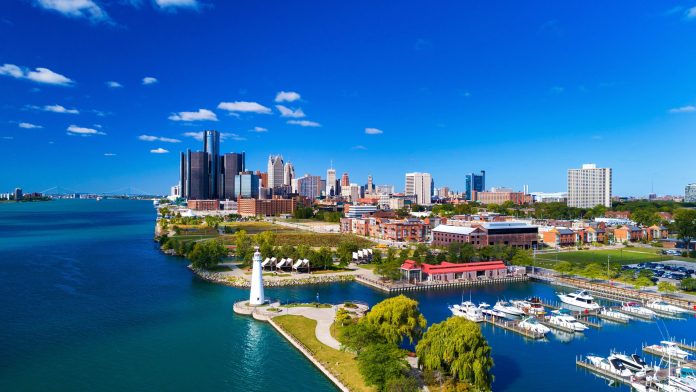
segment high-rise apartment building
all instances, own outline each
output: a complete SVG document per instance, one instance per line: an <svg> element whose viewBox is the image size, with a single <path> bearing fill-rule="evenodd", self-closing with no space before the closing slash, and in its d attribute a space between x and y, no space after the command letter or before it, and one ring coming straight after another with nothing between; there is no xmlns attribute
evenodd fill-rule
<svg viewBox="0 0 696 392"><path fill-rule="evenodd" d="M472 200L472 191L481 192L485 191L486 187L485 186L485 171L481 169L480 174L470 173L466 175L466 182L465 186L466 198L468 200Z"/></svg>
<svg viewBox="0 0 696 392"><path fill-rule="evenodd" d="M284 165L282 156L279 155L275 156L270 155L268 161L268 188L273 189L279 187L283 185L284 177Z"/></svg>
<svg viewBox="0 0 696 392"><path fill-rule="evenodd" d="M434 183L431 174L427 173L413 172L415 173L407 173L405 177L405 195L415 195L417 204L424 205L430 205L432 201L433 191L433 185Z"/></svg>
<svg viewBox="0 0 696 392"><path fill-rule="evenodd" d="M327 197L337 196L339 193L337 187L336 171L332 168L327 170L326 183L326 188L325 192Z"/></svg>
<svg viewBox="0 0 696 392"><path fill-rule="evenodd" d="M688 184L685 188L685 193L684 202L687 202L692 203L696 202L696 183L691 183L693 184Z"/></svg>
<svg viewBox="0 0 696 392"><path fill-rule="evenodd" d="M223 191L220 195L220 199L227 199L232 200L236 198L236 182L235 180L236 176L245 171L245 152L240 153L226 153L221 158L221 164L222 172L220 177L221 179L221 186Z"/></svg>
<svg viewBox="0 0 696 392"><path fill-rule="evenodd" d="M307 174L302 177L297 179L297 191L300 196L304 196L310 200L312 200L320 196L322 191L322 179L318 176L312 176Z"/></svg>
<svg viewBox="0 0 696 392"><path fill-rule="evenodd" d="M579 208L592 208L598 205L602 205L607 207L611 207L612 188L612 168L597 168L595 164L583 164L581 169L568 169L568 206Z"/></svg>
<svg viewBox="0 0 696 392"><path fill-rule="evenodd" d="M295 171L294 166L291 162L287 162L284 166L284 170L283 185L288 186L292 185L292 181L295 177Z"/></svg>

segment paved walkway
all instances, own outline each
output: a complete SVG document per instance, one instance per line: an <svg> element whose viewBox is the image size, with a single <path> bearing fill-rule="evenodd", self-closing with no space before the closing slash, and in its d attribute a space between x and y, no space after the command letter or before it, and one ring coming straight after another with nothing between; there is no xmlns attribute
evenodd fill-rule
<svg viewBox="0 0 696 392"><path fill-rule="evenodd" d="M286 314L303 316L310 319L317 321L317 325L315 331L315 335L320 342L339 351L340 347L340 344L331 334L330 328L334 321L336 312L336 307L327 308L295 307L297 308L289 308Z"/></svg>

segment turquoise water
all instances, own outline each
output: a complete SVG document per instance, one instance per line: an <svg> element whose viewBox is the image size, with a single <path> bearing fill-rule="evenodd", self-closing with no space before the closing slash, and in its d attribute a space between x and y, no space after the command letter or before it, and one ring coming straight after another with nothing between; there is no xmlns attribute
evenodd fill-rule
<svg viewBox="0 0 696 392"><path fill-rule="evenodd" d="M161 255L152 239L154 212L151 202L114 200L63 200L44 203L0 204L0 313L0 391L72 391L76 390L127 391L161 390L174 391L315 391L334 390L333 386L269 326L231 313L232 302L247 297L247 291L210 284L197 279L186 268L186 260ZM634 322L627 326L606 324L601 330L590 330L581 337L565 341L555 336L544 342L528 341L515 334L483 325L483 330L494 351L495 391L570 391L609 390L607 382L575 368L574 356L591 352L606 355L611 348L634 353L642 343L660 341L665 330L681 339L696 340L696 318L684 320L668 320L657 322ZM313 301L317 295L325 302L360 300L373 304L384 298L383 294L354 283L267 290L269 297ZM535 294L553 300L555 288L544 284L524 283L471 289L472 300L493 303L499 298L515 298ZM438 322L449 316L446 306L461 300L461 291L435 291L409 294L420 301L422 310L429 322Z"/></svg>

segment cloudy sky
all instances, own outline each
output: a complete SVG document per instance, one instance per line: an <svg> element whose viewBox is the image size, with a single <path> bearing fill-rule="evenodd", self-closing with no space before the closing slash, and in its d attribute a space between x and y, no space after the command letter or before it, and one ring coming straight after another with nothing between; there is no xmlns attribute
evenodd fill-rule
<svg viewBox="0 0 696 392"><path fill-rule="evenodd" d="M680 194L685 184L696 181L696 72L696 1L614 2L592 6L583 1L494 2L468 1L423 2L419 1L383 2L156 0L5 0L0 7L0 192L21 186L27 191L40 191L57 185L75 191L107 192L129 187L162 194L177 182L178 151L201 148L200 131L214 128L223 133L222 151L247 151L247 167L265 170L268 154L281 154L294 163L297 173L324 175L331 161L339 174L348 171L353 182L364 183L370 173L378 184L389 183L402 190L405 171L431 171L437 185L463 190L465 173L486 169L488 186L530 187L530 191L565 191L567 169L589 162L614 168L615 194Z"/></svg>

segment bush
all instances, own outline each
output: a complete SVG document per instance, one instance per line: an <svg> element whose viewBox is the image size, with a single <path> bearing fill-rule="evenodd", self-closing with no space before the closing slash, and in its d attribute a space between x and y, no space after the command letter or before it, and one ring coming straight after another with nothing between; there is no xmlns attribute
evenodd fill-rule
<svg viewBox="0 0 696 392"><path fill-rule="evenodd" d="M686 278L681 281L680 286L682 290L687 291L696 291L696 278Z"/></svg>

